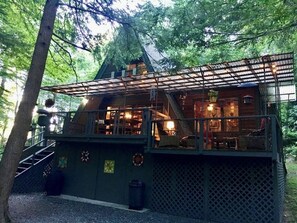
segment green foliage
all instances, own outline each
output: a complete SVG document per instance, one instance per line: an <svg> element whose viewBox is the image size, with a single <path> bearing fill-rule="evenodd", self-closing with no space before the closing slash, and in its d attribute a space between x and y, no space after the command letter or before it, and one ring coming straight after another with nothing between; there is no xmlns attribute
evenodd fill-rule
<svg viewBox="0 0 297 223"><path fill-rule="evenodd" d="M297 131L297 105L292 105L287 108L288 110L286 111L286 115L288 116L286 121L286 125L290 130L291 131Z"/></svg>
<svg viewBox="0 0 297 223"><path fill-rule="evenodd" d="M20 93L25 83L27 73L31 62L31 58L38 31L43 8L45 1L40 0L29 1L25 0L0 1L0 26L1 30L0 37L0 81L5 78L6 82L0 88L0 131L1 137L0 144L4 143L5 139L3 134L7 126L11 126L11 119L8 115L14 113L18 104L15 98L10 97L17 89ZM97 70L97 61L92 61L90 51L86 57L86 53L78 53L74 46L65 43L56 38L51 45L43 81L43 85L55 85L59 83L66 83L84 80L93 78ZM55 25L55 32L64 38L71 41L78 41L77 34L73 20L64 19L69 10L65 10L65 12L61 11ZM41 97L40 101L47 98L49 93L40 93ZM18 83L18 89L10 87L12 83ZM81 69L86 69L83 73Z"/></svg>
<svg viewBox="0 0 297 223"><path fill-rule="evenodd" d="M295 143L292 145L284 148L284 152L286 157L289 158L293 158L296 162L297 160L297 144L295 140Z"/></svg>
<svg viewBox="0 0 297 223"><path fill-rule="evenodd" d="M282 127L284 135L284 146L289 147L295 147L295 142L297 142L297 107L296 102L289 102L287 103L282 103L281 106L281 119ZM287 150L290 151L291 151L291 149Z"/></svg>
<svg viewBox="0 0 297 223"><path fill-rule="evenodd" d="M117 30L119 31L114 35L116 36L114 40L109 43L107 47L107 60L119 68L121 67L125 67L130 61L140 57L142 54L140 42L138 34L136 34L132 28L128 26L124 26Z"/></svg>
<svg viewBox="0 0 297 223"><path fill-rule="evenodd" d="M287 221L285 222L297 222L297 163L293 162L288 162L286 165L288 173L287 176L286 187L285 204L287 211L286 210Z"/></svg>
<svg viewBox="0 0 297 223"><path fill-rule="evenodd" d="M171 58L179 66L189 66L208 63L225 61L247 57L258 56L261 54L274 53L286 51L292 51L297 48L297 34L296 30L297 24L296 1L269 0L243 1L234 0L218 1L214 1L204 0L200 1L186 0L174 0L173 6L165 8L155 7L149 4L142 7L142 11L138 14L140 23L144 27L139 29L144 32L149 33L151 38L157 42L157 46L168 53Z"/></svg>

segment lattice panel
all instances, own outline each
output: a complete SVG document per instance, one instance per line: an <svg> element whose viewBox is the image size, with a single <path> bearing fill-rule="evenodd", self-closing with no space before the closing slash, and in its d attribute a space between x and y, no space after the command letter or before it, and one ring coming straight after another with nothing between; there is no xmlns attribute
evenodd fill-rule
<svg viewBox="0 0 297 223"><path fill-rule="evenodd" d="M154 158L151 209L159 212L196 218L210 222L239 223L266 222L264 223L276 222L274 210L275 205L273 185L273 168L271 160L267 159L247 158L211 158L197 159L197 157L185 157L181 159L171 157L162 156ZM280 186L279 196L283 196L283 182L279 182ZM278 178L283 177L280 169Z"/></svg>
<svg viewBox="0 0 297 223"><path fill-rule="evenodd" d="M26 193L39 192L43 192L47 174L50 172L53 164L53 157L49 157L47 158L36 165L35 165L25 172L17 177L15 179L12 191L12 193Z"/></svg>
<svg viewBox="0 0 297 223"><path fill-rule="evenodd" d="M278 189L279 205L278 203L279 211L279 220L281 221L282 219L284 207L285 189L285 178L284 167L284 163L280 162L278 162L277 165L277 173Z"/></svg>
<svg viewBox="0 0 297 223"><path fill-rule="evenodd" d="M274 208L273 194L272 165L262 160L250 159L236 160L232 159L213 162L210 167L209 174L209 211L208 215L212 221L225 222L273 222L273 206Z"/></svg>
<svg viewBox="0 0 297 223"><path fill-rule="evenodd" d="M152 193L152 205L151 209L160 212L171 214L197 218L202 219L204 215L204 194L203 187L204 181L203 170L203 166L198 163L202 161L194 160L190 161L186 159L167 159L164 157L159 157L154 160L154 163Z"/></svg>

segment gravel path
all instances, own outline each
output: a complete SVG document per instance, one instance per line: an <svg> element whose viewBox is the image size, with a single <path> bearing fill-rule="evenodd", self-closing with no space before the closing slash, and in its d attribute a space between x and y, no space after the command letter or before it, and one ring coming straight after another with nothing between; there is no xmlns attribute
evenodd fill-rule
<svg viewBox="0 0 297 223"><path fill-rule="evenodd" d="M151 212L149 211L142 213L126 210L121 210L113 208L96 205L85 203L66 200L58 197L48 197L41 194L29 194L24 195L12 195L9 200L11 216L15 222L20 223L71 223L144 223L200 223L202 222L194 219L184 218Z"/></svg>

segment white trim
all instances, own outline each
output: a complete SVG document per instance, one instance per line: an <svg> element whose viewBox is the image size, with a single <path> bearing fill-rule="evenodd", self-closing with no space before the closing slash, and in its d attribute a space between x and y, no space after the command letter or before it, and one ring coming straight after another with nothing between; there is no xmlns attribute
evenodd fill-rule
<svg viewBox="0 0 297 223"><path fill-rule="evenodd" d="M74 196L62 194L58 197L66 200L70 200L73 201L86 203L103 206L106 207L114 208L124 210L135 212L142 213L149 211L149 209L136 210L130 209L129 208L127 205L123 205L114 203L107 202L96 200L90 199Z"/></svg>

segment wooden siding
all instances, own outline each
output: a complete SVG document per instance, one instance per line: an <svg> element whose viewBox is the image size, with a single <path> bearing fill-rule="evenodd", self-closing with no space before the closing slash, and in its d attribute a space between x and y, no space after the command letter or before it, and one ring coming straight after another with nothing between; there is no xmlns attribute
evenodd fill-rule
<svg viewBox="0 0 297 223"><path fill-rule="evenodd" d="M218 99L231 98L238 98L239 116L247 116L263 114L260 108L260 94L257 86L253 88L236 88L220 89L219 92ZM186 99L182 100L179 96L181 94L175 94L176 99L182 109L184 113L185 118L194 118L194 105L195 101L208 101L208 94L207 96L208 91L203 91L205 92L199 91L201 92L191 92L187 94ZM260 124L253 120L242 120L241 126L246 129L254 129L258 128ZM243 97L246 95L250 95L254 98L251 104L243 104Z"/></svg>

